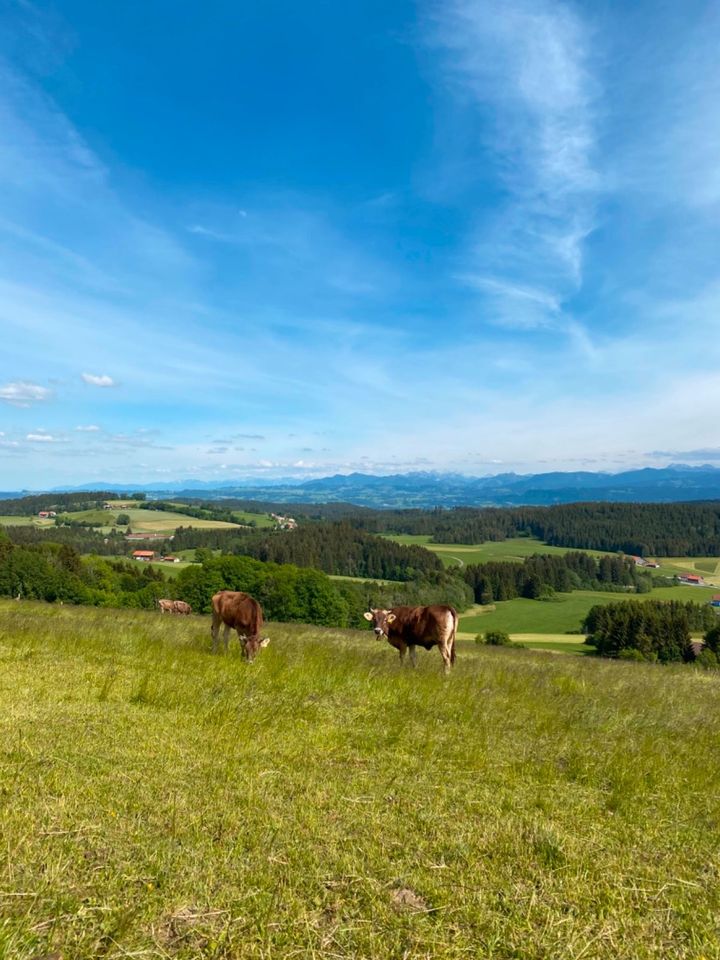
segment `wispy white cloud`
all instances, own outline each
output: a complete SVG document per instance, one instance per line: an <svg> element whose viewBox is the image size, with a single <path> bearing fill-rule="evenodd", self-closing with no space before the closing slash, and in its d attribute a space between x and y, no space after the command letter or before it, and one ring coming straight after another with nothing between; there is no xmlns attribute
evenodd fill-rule
<svg viewBox="0 0 720 960"><path fill-rule="evenodd" d="M105 388L117 386L117 383L109 376L104 374L100 375L86 373L81 374L82 379L85 383L93 386Z"/></svg>
<svg viewBox="0 0 720 960"><path fill-rule="evenodd" d="M581 286L583 273L583 243L594 228L596 198L602 182L594 163L597 136L595 114L599 90L591 71L591 41L588 29L572 6L555 0L451 0L432 8L430 43L446 51L445 72L451 94L460 104L462 123L483 126L482 147L474 160L478 178L489 163L505 188L506 202L493 212L479 215L462 274L470 287L483 291L491 304L489 319L523 328L548 324L563 330L563 302Z"/></svg>
<svg viewBox="0 0 720 960"><path fill-rule="evenodd" d="M25 439L30 442L49 443L64 443L69 442L64 438L54 436L44 431L40 432L28 433Z"/></svg>
<svg viewBox="0 0 720 960"><path fill-rule="evenodd" d="M87 425L79 425L75 427L75 432L89 433L93 433L98 432L102 429L98 425L92 424Z"/></svg>
<svg viewBox="0 0 720 960"><path fill-rule="evenodd" d="M16 381L5 384L0 389L0 401L2 401L15 406L26 407L33 403L40 402L47 400L52 396L52 391L47 388L41 386L27 381Z"/></svg>

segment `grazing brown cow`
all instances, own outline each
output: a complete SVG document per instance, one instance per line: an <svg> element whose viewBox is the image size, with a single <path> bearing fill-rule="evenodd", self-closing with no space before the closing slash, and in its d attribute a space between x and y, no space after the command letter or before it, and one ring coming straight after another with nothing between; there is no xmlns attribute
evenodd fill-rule
<svg viewBox="0 0 720 960"><path fill-rule="evenodd" d="M166 613L188 615L192 613L192 607L186 602L181 600L159 599L158 598L157 603L161 613Z"/></svg>
<svg viewBox="0 0 720 960"><path fill-rule="evenodd" d="M270 638L261 638L260 634L263 624L263 613L261 605L252 597L242 592L225 590L217 593L212 597L212 650L216 652L220 623L225 624L223 637L225 650L227 654L230 629L235 629L239 638L243 655L248 661L252 662L260 649L265 647L270 643Z"/></svg>
<svg viewBox="0 0 720 960"><path fill-rule="evenodd" d="M402 662L409 647L411 664L416 667L416 647L421 646L429 650L434 646L438 646L444 662L445 672L449 672L455 661L455 642L458 620L458 616L454 608L445 605L416 606L404 606L395 607L389 610L381 609L372 609L364 614L365 618L373 624L376 640L386 636L389 643L398 650Z"/></svg>

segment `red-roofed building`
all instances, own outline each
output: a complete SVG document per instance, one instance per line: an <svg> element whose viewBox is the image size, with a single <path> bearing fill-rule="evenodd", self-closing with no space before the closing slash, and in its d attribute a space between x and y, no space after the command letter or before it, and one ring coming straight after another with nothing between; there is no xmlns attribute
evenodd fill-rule
<svg viewBox="0 0 720 960"><path fill-rule="evenodd" d="M132 556L134 559L147 562L151 561L155 559L155 552L147 550L134 550Z"/></svg>
<svg viewBox="0 0 720 960"><path fill-rule="evenodd" d="M685 583L689 585L700 585L704 583L703 577L699 575L687 573L688 574L679 574L678 579L681 583Z"/></svg>

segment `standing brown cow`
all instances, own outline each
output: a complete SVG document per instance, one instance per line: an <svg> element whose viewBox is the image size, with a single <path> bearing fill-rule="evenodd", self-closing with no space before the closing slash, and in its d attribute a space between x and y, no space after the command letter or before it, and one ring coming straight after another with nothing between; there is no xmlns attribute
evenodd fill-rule
<svg viewBox="0 0 720 960"><path fill-rule="evenodd" d="M270 638L261 638L260 634L263 624L263 613L261 605L252 597L242 592L225 590L217 593L212 597L212 626L211 631L213 653L217 648L220 623L225 624L223 637L225 650L227 654L230 630L235 629L239 638L243 656L251 663L260 649L265 647L270 643Z"/></svg>
<svg viewBox="0 0 720 960"><path fill-rule="evenodd" d="M389 643L398 650L402 662L409 647L411 664L416 667L416 646L421 646L428 650L438 645L444 664L445 672L448 673L455 661L455 642L458 620L457 612L451 606L439 605L414 607L401 606L390 609L372 609L364 614L365 619L371 622L377 639L386 637Z"/></svg>

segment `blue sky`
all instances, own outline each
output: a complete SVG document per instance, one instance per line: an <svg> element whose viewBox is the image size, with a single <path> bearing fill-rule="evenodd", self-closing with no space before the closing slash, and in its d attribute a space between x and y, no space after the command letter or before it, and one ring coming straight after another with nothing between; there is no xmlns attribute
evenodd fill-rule
<svg viewBox="0 0 720 960"><path fill-rule="evenodd" d="M344 2L124 0L0 1L0 490L100 480L141 482L190 477L204 479L437 469L479 474L567 469L617 470L636 466L720 461L716 413L720 405L720 7L714 2L503 0L348 0Z"/></svg>

